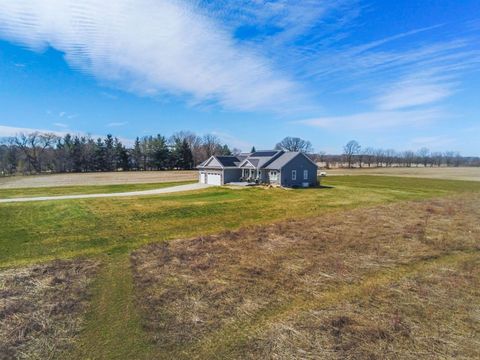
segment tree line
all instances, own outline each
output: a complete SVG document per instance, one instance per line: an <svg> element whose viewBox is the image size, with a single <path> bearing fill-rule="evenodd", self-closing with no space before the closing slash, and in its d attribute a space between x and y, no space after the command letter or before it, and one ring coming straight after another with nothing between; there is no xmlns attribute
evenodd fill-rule
<svg viewBox="0 0 480 360"><path fill-rule="evenodd" d="M396 151L392 149L385 149L369 147L364 148L355 140L351 140L344 146L342 155L328 155L321 152L315 155L315 159L324 164L325 168L334 167L390 167L394 166L405 167L419 166L426 167L435 167L446 166L450 167L467 166L480 166L480 157L463 157L459 152L453 151L447 151L443 152L435 151L431 151L424 146L416 151L409 150L403 151Z"/></svg>
<svg viewBox="0 0 480 360"><path fill-rule="evenodd" d="M34 132L0 139L0 175L10 175L18 173L29 174L47 172L57 173L68 172L135 171L178 169L186 170L194 168L212 155L229 155L241 153L240 149L231 149L216 136L211 134L200 136L188 131L180 131L167 138L161 135L138 137L128 147L119 139L110 135L96 139L89 136L67 134L63 136L47 133ZM433 152L426 148L422 148L416 151L396 151L392 149L380 149L369 147L364 148L355 140L350 141L344 146L342 155L329 155L324 152L314 153L310 142L296 137L286 137L274 147L286 151L300 151L306 153L323 167L385 167L400 166L404 167L419 166L480 166L480 157L464 157L455 151ZM254 146L250 152L255 151Z"/></svg>
<svg viewBox="0 0 480 360"><path fill-rule="evenodd" d="M222 144L218 137L210 134L203 136L198 136L191 132L182 131L174 134L168 138L162 135L137 137L133 145L127 146L119 139L109 134L103 138L68 134L60 136L50 133L34 132L1 139L0 144L0 174L7 175L18 173L29 174L47 172L77 172L151 170L180 169L191 169L212 155L229 155L238 150L229 148L226 144Z"/></svg>

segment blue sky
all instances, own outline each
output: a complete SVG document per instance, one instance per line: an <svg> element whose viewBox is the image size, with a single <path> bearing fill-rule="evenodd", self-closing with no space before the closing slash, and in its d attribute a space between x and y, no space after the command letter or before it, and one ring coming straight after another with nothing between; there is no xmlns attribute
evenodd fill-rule
<svg viewBox="0 0 480 360"><path fill-rule="evenodd" d="M314 1L262 0L215 1L211 0L106 0L102 1L44 0L0 0L0 137L31 129L98 135L113 134L127 140L139 136L159 133L167 135L180 130L190 130L199 134L214 133L231 146L247 150L253 145L259 148L270 148L285 136L297 136L310 140L317 151L339 153L347 140L356 139L364 146L412 150L425 146L434 151L454 150L466 155L480 155L480 2L476 0L373 1L347 0Z"/></svg>

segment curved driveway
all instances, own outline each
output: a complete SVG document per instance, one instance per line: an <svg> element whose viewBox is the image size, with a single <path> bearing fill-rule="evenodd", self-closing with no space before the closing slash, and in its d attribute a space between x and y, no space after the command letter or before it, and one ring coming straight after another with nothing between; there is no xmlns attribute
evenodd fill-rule
<svg viewBox="0 0 480 360"><path fill-rule="evenodd" d="M181 185L164 188L149 190L136 191L116 193L107 193L76 195L47 196L41 197L16 198L6 199L0 199L0 203L26 202L35 201L48 201L57 200L80 199L96 198L117 197L126 197L139 196L163 194L187 191L198 190L207 188L212 185L201 184L199 183L192 184Z"/></svg>

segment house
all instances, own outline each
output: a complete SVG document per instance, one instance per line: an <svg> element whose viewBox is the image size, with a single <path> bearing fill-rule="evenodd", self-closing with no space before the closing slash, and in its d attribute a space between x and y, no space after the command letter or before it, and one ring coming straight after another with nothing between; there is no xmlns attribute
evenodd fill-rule
<svg viewBox="0 0 480 360"><path fill-rule="evenodd" d="M197 167L199 170L199 182L202 183L216 185L222 185L234 182L244 182L276 184L286 187L304 187L315 186L317 183L317 166L306 154L299 152L291 152L279 150L269 150L265 151L258 151L248 154L242 154L234 156L212 156Z"/></svg>

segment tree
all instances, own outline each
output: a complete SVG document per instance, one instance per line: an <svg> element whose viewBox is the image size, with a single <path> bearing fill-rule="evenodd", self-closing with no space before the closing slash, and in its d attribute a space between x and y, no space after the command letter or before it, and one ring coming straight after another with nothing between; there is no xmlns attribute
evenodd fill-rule
<svg viewBox="0 0 480 360"><path fill-rule="evenodd" d="M422 147L422 148L418 150L417 154L420 159L426 168L429 161L429 158L430 152L428 148L424 147Z"/></svg>
<svg viewBox="0 0 480 360"><path fill-rule="evenodd" d="M250 153L255 153L256 151L256 150L255 146L252 146Z"/></svg>
<svg viewBox="0 0 480 360"><path fill-rule="evenodd" d="M23 153L32 169L36 172L40 173L42 170L42 158L48 148L52 146L59 137L52 133L46 133L34 132L28 134L22 133L17 136L13 137L12 141L20 150Z"/></svg>
<svg viewBox="0 0 480 360"><path fill-rule="evenodd" d="M193 168L193 155L189 145L186 139L181 140L176 142L172 156L174 160L174 166L177 168L183 169L185 170Z"/></svg>
<svg viewBox="0 0 480 360"><path fill-rule="evenodd" d="M361 148L360 144L356 141L354 140L350 140L344 147L344 155L348 164L348 166L350 169L353 162L355 154L356 155L360 152Z"/></svg>
<svg viewBox="0 0 480 360"><path fill-rule="evenodd" d="M143 158L141 146L139 137L137 137L135 141L134 146L132 150L132 163L134 170L138 170L142 169L142 158Z"/></svg>
<svg viewBox="0 0 480 360"><path fill-rule="evenodd" d="M283 140L276 144L275 149L279 150L290 151L309 153L313 151L313 150L312 146L310 142L297 137L285 137Z"/></svg>
<svg viewBox="0 0 480 360"><path fill-rule="evenodd" d="M207 159L213 155L217 155L220 151L222 146L218 137L214 135L210 134L208 134L203 137L202 142L202 147L204 151L205 157L205 159Z"/></svg>

